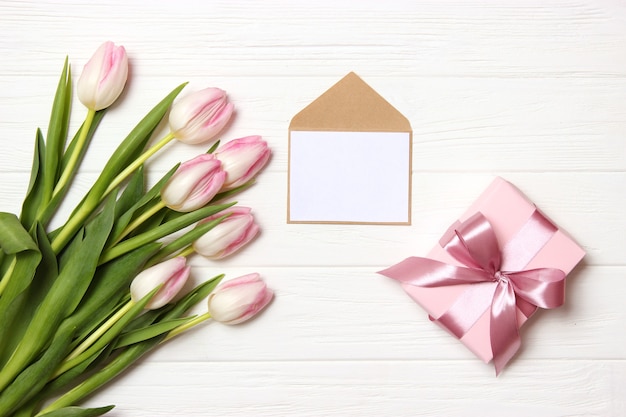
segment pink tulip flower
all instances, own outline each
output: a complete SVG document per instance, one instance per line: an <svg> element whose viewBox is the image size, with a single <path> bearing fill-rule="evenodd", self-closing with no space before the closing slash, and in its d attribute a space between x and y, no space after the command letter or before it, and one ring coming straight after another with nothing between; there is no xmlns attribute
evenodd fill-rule
<svg viewBox="0 0 626 417"><path fill-rule="evenodd" d="M210 154L203 154L181 164L176 171L163 187L161 191L161 198L165 205L173 210L181 212L190 212L202 207L212 200L213 198L222 187L226 177L226 173L222 169L220 161L216 159L214 155Z"/></svg>
<svg viewBox="0 0 626 417"><path fill-rule="evenodd" d="M273 296L273 293L260 278L259 274L253 273L231 280L220 285L208 298L208 307L209 313L215 320L229 325L243 322L253 317L269 303Z"/></svg>
<svg viewBox="0 0 626 417"><path fill-rule="evenodd" d="M207 88L191 94L181 99L172 106L169 117L169 123L171 131L175 138L184 143L189 144L194 144L207 143L212 139L222 130L229 120L233 112L234 108L233 104L228 101L226 94L223 90L216 88Z"/></svg>
<svg viewBox="0 0 626 417"><path fill-rule="evenodd" d="M253 178L265 165L269 159L271 152L266 142L259 136L248 136L230 141L218 148L215 154L218 159L222 162L222 167L227 173L224 189L232 189L244 184Z"/></svg>
<svg viewBox="0 0 626 417"><path fill-rule="evenodd" d="M210 259L221 259L235 252L252 240L259 230L259 226L254 221L250 208L246 207L232 207L212 216L208 217L200 222L200 224L214 220L226 214L231 214L229 216L194 242L193 247L196 252Z"/></svg>
<svg viewBox="0 0 626 417"><path fill-rule="evenodd" d="M157 286L162 285L161 289L155 294L144 309L152 310L157 309L165 305L175 297L185 284L190 274L190 268L186 264L186 259L183 257L176 257L158 264L146 269L137 275L130 285L130 292L132 301L137 302L154 290Z"/></svg>
<svg viewBox="0 0 626 417"><path fill-rule="evenodd" d="M115 46L113 42L108 41L100 46L85 66L77 84L77 94L80 101L88 108L96 111L109 107L120 95L125 85L128 74L128 60L126 52L123 46Z"/></svg>

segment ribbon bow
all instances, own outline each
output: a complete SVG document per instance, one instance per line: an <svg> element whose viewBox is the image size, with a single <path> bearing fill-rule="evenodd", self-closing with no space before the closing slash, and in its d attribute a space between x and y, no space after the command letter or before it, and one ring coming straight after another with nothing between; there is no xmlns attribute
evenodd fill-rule
<svg viewBox="0 0 626 417"><path fill-rule="evenodd" d="M513 271L505 269L513 267L520 269L526 266L555 233L557 228L536 209L533 214L518 233L500 250L496 236L489 222L480 211L464 222L455 223L440 241L441 246L452 256L464 266L457 266L427 258L411 257L379 273L402 283L422 287L435 287L466 284L472 284L443 315L437 318L430 318L438 322L460 339L466 334L486 310L490 308L490 342L497 376L521 346L517 309L529 317L538 307L548 309L560 306L564 301L565 272L559 269L547 268Z"/></svg>

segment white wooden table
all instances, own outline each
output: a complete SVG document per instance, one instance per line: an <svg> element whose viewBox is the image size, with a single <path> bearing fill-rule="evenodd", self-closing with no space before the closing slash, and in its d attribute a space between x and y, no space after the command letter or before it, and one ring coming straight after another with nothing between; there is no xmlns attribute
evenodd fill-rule
<svg viewBox="0 0 626 417"><path fill-rule="evenodd" d="M233 328L211 323L165 345L88 402L92 405L117 404L110 416L520 416L626 416L626 254L626 2L617 0L508 1L333 1L297 2L274 0L261 2L188 0L139 2L122 1L4 0L0 2L0 185L0 209L17 212L27 184L35 126L46 127L54 88L66 53L73 64L74 77L101 41L110 40L127 46L132 68L127 91L102 124L61 217L66 216L80 194L87 190L104 161L143 113L181 81L189 81L189 91L215 85L228 91L239 112L225 139L262 134L274 150L273 158L256 185L241 195L240 204L253 206L263 234L241 253L219 264L193 257L195 279L225 272L229 278L258 270L277 293L274 303L252 323ZM511 180L589 252L568 282L566 307L538 314L522 329L523 348L500 377L440 328L436 328L394 282L374 273L410 255L424 255L453 220L464 211L496 174ZM286 224L287 128L292 116L351 70L356 72L410 120L414 131L412 226L294 225ZM205 149L174 144L148 165L154 176ZM85 114L78 101L74 108L73 132Z"/></svg>

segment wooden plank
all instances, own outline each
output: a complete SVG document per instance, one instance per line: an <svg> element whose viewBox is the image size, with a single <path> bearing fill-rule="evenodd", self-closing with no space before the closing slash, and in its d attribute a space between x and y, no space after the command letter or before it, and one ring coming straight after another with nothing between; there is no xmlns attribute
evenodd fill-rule
<svg viewBox="0 0 626 417"><path fill-rule="evenodd" d="M413 167L415 172L468 172L531 171L549 172L626 171L626 166L626 111L622 103L626 102L626 79L485 79L443 78L433 79L416 76L399 79L384 78L366 71L360 75L409 119L414 130ZM220 137L225 141L238 137L256 134L263 135L275 152L268 170L287 171L287 128L291 117L345 74L338 72L330 77L311 77L304 86L300 77L216 77L212 74L191 78L184 72L179 75L145 77L134 79L119 103L110 109L100 127L85 161L85 169L92 172L98 170L115 148L147 111L175 86L184 81L191 81L183 94L209 86L217 86L226 90L237 107L238 116ZM38 126L46 130L57 77L10 76L0 68L0 129L5 134L0 137L0 144L7 154L0 172L29 171L35 130ZM188 159L206 150L207 146L190 146L173 143L150 163L153 169L166 171L175 162ZM71 131L75 132L85 116L85 110L76 99ZM168 132L165 124L155 135L155 140ZM53 70L60 70L62 54Z"/></svg>
<svg viewBox="0 0 626 417"><path fill-rule="evenodd" d="M295 74L303 76L334 75L338 67L349 69L371 68L381 75L393 77L420 74L429 76L504 77L528 76L533 77L624 77L626 58L621 47L626 38L623 4L616 2L529 1L516 5L487 1L469 3L454 1L389 1L382 5L370 0L355 6L351 1L336 1L320 7L316 4L287 4L277 0L255 4L218 1L203 3L187 0L175 5L166 1L154 1L148 9L142 3L130 4L117 0L106 6L96 3L73 4L71 8L60 7L58 2L27 1L3 3L0 13L2 20L0 36L14 41L16 46L6 46L4 69L9 74L41 74L41 66L54 69L58 58L67 53L69 44L75 57L86 59L94 47L113 34L128 45L132 51L141 51L142 61L135 69L136 76L171 71L195 75L210 73L234 77L243 75L280 76ZM159 32L158 43L151 43L155 29ZM24 27L24 16L29 16L31 25ZM40 33L59 33L55 36L41 37ZM177 58L162 63L175 52ZM255 65L241 65L252 58ZM198 65L199 56L205 60L205 65ZM186 30L179 30L182 22Z"/></svg>
<svg viewBox="0 0 626 417"><path fill-rule="evenodd" d="M211 362L143 364L127 373L104 391L88 401L88 405L118 404L114 415L148 416L152 417L178 415L192 416L349 416L446 416L521 417L622 416L626 411L626 363L622 361L574 361L562 360L524 361L496 378L491 371L468 361L387 361L365 362L359 361L337 362L252 362Z"/></svg>

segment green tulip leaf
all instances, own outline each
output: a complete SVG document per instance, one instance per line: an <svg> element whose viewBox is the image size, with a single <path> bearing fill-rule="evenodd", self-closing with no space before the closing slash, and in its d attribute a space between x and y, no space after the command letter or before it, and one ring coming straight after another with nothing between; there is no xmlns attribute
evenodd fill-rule
<svg viewBox="0 0 626 417"><path fill-rule="evenodd" d="M220 142L220 140L217 140L209 149L206 153L209 154L211 154L215 152L219 146Z"/></svg>
<svg viewBox="0 0 626 417"><path fill-rule="evenodd" d="M45 163L45 152L46 152L44 139L41 130L37 128L35 143L35 147L29 183L27 190L26 196L23 202L20 217L21 221L25 228L30 229L36 219L38 211L42 205L43 187L43 183L42 179L43 173L42 168Z"/></svg>
<svg viewBox="0 0 626 417"><path fill-rule="evenodd" d="M169 332L175 328L188 322L194 319L196 316L182 318L164 321L142 328L123 333L117 341L115 347L116 349L141 342Z"/></svg>
<svg viewBox="0 0 626 417"><path fill-rule="evenodd" d="M55 330L64 318L68 316L77 306L89 286L95 272L99 255L109 235L113 223L114 201L111 197L101 213L92 220L76 237L68 249L72 256L72 262L60 262L60 273L43 300L39 305L23 336L0 375L0 391L4 389L21 371L48 344Z"/></svg>
<svg viewBox="0 0 626 417"><path fill-rule="evenodd" d="M7 355L12 352L19 342L35 312L37 307L51 287L58 274L58 268L57 259L51 248L43 227L37 222L36 238L42 258L37 266L32 282L9 304L8 299L0 299L0 308L2 312L0 323L0 368L6 363ZM18 272L14 271L14 277L20 277L19 268ZM8 308L4 307L6 301Z"/></svg>
<svg viewBox="0 0 626 417"><path fill-rule="evenodd" d="M0 213L0 246L3 252L9 255L4 258L4 262L10 264L3 270L3 274L0 278L0 318L0 335L3 341L8 329L10 323L8 314L11 306L19 295L28 288L32 281L42 256L37 244L24 228L19 220L14 214L6 213ZM0 349L0 358L2 355L2 350L6 347L3 343ZM13 316L16 311L15 306L10 315Z"/></svg>
<svg viewBox="0 0 626 417"><path fill-rule="evenodd" d="M68 326L61 326L50 345L39 359L22 371L8 387L1 392L0 397L0 415L9 415L17 408L36 395L39 391L44 386L55 370L58 364L66 354L67 347L71 340L74 329Z"/></svg>
<svg viewBox="0 0 626 417"><path fill-rule="evenodd" d="M60 165L67 137L71 106L72 91L71 74L67 57L59 80L53 103L46 139L46 150L43 177L43 197L42 202L46 206L52 197L53 190L60 173Z"/></svg>
<svg viewBox="0 0 626 417"><path fill-rule="evenodd" d="M0 247L6 254L15 254L19 252L31 250L38 251L37 243L33 240L27 230L23 226L15 214L0 212Z"/></svg>
<svg viewBox="0 0 626 417"><path fill-rule="evenodd" d="M239 186L226 191L221 192L215 195L215 197L211 200L211 204L225 199L237 194L253 185L255 183L255 179L253 179Z"/></svg>
<svg viewBox="0 0 626 417"><path fill-rule="evenodd" d="M130 178L127 185L119 197L116 204L115 213L116 223L118 222L120 217L135 205L139 201L141 200L144 194L145 180L144 168L142 165ZM115 234L112 231L112 236Z"/></svg>
<svg viewBox="0 0 626 417"><path fill-rule="evenodd" d="M111 405L103 407L95 408L82 408L73 406L65 407L48 412L44 414L38 414L38 417L95 417L100 416L105 414L111 410L116 406Z"/></svg>

